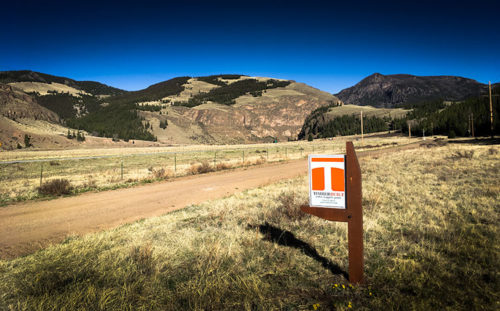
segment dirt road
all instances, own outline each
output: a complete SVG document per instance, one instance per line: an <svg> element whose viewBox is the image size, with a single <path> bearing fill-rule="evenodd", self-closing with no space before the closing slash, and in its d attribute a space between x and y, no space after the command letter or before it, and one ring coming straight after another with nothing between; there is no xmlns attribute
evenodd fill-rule
<svg viewBox="0 0 500 311"><path fill-rule="evenodd" d="M44 201L30 202L0 208L0 259L8 259L31 253L52 243L60 242L70 235L79 235L111 228L147 217L158 216L185 206L223 197L237 192L305 174L307 170L307 160L295 160L290 162L266 164L262 166L245 168L202 175L183 177L174 180L124 189L95 193L88 193L77 196ZM390 149L359 152L357 156L376 155L395 150L395 147ZM416 148L419 144L412 144L396 148Z"/></svg>

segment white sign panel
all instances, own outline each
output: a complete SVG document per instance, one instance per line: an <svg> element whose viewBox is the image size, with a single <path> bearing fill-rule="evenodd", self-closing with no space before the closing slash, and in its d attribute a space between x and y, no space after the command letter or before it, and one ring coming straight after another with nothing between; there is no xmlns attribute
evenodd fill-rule
<svg viewBox="0 0 500 311"><path fill-rule="evenodd" d="M345 198L345 155L309 155L309 205L312 207L320 207L346 209Z"/></svg>

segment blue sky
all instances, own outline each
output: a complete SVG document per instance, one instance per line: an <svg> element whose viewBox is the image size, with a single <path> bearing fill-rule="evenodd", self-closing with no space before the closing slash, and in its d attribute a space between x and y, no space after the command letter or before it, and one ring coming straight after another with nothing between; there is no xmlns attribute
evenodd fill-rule
<svg viewBox="0 0 500 311"><path fill-rule="evenodd" d="M500 1L478 1L463 3L456 1L360 1L353 2L293 1L144 1L99 2L83 1L73 4L55 1L18 1L2 5L3 14L0 23L3 30L0 46L0 71L26 69L83 80L93 80L128 90L142 89L152 84L178 76L198 76L223 73L233 73L291 79L334 93L353 85L372 73L392 74L403 73L418 75L456 75L475 79L481 82L500 82Z"/></svg>

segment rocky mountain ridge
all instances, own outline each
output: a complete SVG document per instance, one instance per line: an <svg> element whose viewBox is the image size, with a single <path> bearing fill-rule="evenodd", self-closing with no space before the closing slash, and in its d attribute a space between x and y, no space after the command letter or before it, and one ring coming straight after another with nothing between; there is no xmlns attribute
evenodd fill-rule
<svg viewBox="0 0 500 311"><path fill-rule="evenodd" d="M487 86L472 79L454 76L417 76L405 74L385 75L376 73L367 77L352 87L343 90L335 95L345 103L364 106L370 105L376 107L387 108L400 107L411 104L417 104L426 101L440 99L450 101L456 101L463 100L470 97L476 97L487 92Z"/></svg>

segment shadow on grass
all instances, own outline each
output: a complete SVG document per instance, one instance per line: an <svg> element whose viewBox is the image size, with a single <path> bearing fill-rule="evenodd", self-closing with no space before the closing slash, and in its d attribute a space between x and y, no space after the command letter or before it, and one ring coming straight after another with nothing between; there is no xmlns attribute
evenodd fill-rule
<svg viewBox="0 0 500 311"><path fill-rule="evenodd" d="M296 238L293 233L290 232L271 225L266 222L265 224L257 225L248 225L248 229L257 229L264 235L263 240L268 241L275 243L279 245L291 247L296 248L300 250L306 255L312 258L320 263L325 268L329 270L334 274L342 275L348 280L348 273L341 269L339 266L328 259L320 255L312 246L305 242Z"/></svg>

